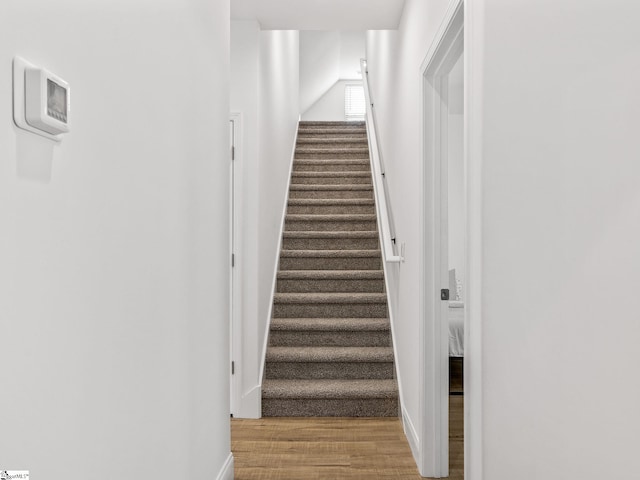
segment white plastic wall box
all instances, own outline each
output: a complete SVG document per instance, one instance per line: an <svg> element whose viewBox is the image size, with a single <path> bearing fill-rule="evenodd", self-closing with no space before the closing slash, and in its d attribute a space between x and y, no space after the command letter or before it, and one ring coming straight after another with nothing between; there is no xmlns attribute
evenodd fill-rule
<svg viewBox="0 0 640 480"><path fill-rule="evenodd" d="M16 55L13 62L13 83L14 121L17 127L59 142L63 134L69 132L70 102L70 88L68 83L48 70L36 66Z"/></svg>

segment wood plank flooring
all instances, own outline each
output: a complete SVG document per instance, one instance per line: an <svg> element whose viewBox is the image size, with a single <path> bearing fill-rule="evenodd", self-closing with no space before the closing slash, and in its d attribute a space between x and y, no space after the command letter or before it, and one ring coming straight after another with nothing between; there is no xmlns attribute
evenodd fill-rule
<svg viewBox="0 0 640 480"><path fill-rule="evenodd" d="M257 420L231 419L232 449L235 460L235 480L265 480L364 479L405 480L422 479L419 475L399 419L395 418L265 418ZM463 480L463 396L451 396L450 404L450 480Z"/></svg>

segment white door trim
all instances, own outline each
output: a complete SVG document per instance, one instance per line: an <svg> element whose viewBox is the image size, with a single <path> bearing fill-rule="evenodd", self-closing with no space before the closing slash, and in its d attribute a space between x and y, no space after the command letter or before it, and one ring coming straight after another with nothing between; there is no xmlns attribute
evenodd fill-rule
<svg viewBox="0 0 640 480"><path fill-rule="evenodd" d="M243 260L239 254L242 252L242 155L242 113L232 112L229 117L233 127L234 138L230 174L231 191L230 212L230 226L229 230L231 254L233 257L233 265L231 269L230 286L230 313L231 317L230 360L234 366L234 371L231 377L231 415L240 416L242 411L242 384L243 374L242 353L243 349L242 340L243 327L242 302L242 264Z"/></svg>
<svg viewBox="0 0 640 480"><path fill-rule="evenodd" d="M423 260L421 267L421 344L420 407L423 417L421 436L419 466L421 475L436 478L448 477L449 444L448 335L447 303L440 301L440 290L448 287L448 262L446 258L447 245L443 241L447 237L446 198L442 198L441 187L446 180L447 122L442 119L449 114L445 102L447 94L447 75L464 48L464 0L452 0L442 24L421 66L422 77L423 134L422 245Z"/></svg>
<svg viewBox="0 0 640 480"><path fill-rule="evenodd" d="M484 1L464 1L464 28L465 32L464 45L464 69L465 73L464 88L465 134L464 159L466 207L466 287L464 330L465 328L464 389L465 393L464 436L465 480L483 480L483 448L482 333L483 320L482 299L482 193L483 189L482 178L483 152L482 130L483 108L483 79Z"/></svg>

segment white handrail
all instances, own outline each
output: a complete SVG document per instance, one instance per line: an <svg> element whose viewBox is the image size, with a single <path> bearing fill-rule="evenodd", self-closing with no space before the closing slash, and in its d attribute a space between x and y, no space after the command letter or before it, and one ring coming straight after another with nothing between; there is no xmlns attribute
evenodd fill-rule
<svg viewBox="0 0 640 480"><path fill-rule="evenodd" d="M369 151L371 159L374 191L376 202L376 207L381 239L383 257L386 262L393 263L398 263L404 261L403 256L395 254L393 244L391 232L390 217L387 202L384 180L384 172L381 165L381 161L378 147L377 136L373 114L373 105L371 101L368 80L368 74L366 60L360 59L366 105L366 122L368 135Z"/></svg>

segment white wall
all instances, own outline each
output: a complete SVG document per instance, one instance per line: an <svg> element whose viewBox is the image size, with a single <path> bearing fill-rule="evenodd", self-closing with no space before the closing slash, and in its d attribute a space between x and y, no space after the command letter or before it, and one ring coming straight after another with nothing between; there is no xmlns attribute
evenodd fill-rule
<svg viewBox="0 0 640 480"><path fill-rule="evenodd" d="M464 153L463 149L464 143L464 93L463 60L463 54L456 63L448 76L448 127L447 131L448 187L448 223L449 245L449 269L456 269L456 278L462 286L462 296L464 296L465 264L464 238L465 233L464 188ZM451 298L455 299L453 290Z"/></svg>
<svg viewBox="0 0 640 480"><path fill-rule="evenodd" d="M314 104L302 115L302 121L345 121L345 85L362 85L362 81L346 80L342 80L337 82Z"/></svg>
<svg viewBox="0 0 640 480"><path fill-rule="evenodd" d="M640 150L637 139L640 34L635 25L640 6L630 2L567 1L560 4L548 0L511 3L495 0L467 3L467 44L474 47L469 59L471 120L480 119L483 125L475 124L470 162L481 167L482 201L478 211L482 222L482 291L473 319L482 314L481 334L473 323L469 339L482 347L482 355L468 361L482 361L481 410L472 412L474 426L482 425L482 433L472 432L483 444L472 452L475 470L467 471L467 479L624 478L635 470L636 432L640 430L640 383L634 381L639 360L640 329L633 306L627 302L640 288L640 230L636 220L640 215ZM367 52L399 241L407 241L406 261L395 274L391 297L398 321L399 365L402 370L407 412L415 423L422 421L416 400L418 308L418 222L420 154L420 65L448 2L407 1L400 32L369 32Z"/></svg>
<svg viewBox="0 0 640 480"><path fill-rule="evenodd" d="M340 59L340 31L301 31L299 35L299 50L300 56L299 65L300 111L304 112L308 109L330 89L339 80L341 68Z"/></svg>
<svg viewBox="0 0 640 480"><path fill-rule="evenodd" d="M339 71L340 79L345 80L361 80L361 74L360 59L364 58L366 50L366 32L362 31L340 31L340 67Z"/></svg>
<svg viewBox="0 0 640 480"><path fill-rule="evenodd" d="M61 2L6 0L0 7L0 92L0 339L1 384L0 409L2 468L28 469L34 477L53 479L110 479L116 473L124 478L216 478L230 454L228 402L228 240L223 227L228 220L228 3L196 0ZM12 125L11 61L16 53L50 69L70 82L72 91L71 131L58 147Z"/></svg>
<svg viewBox="0 0 640 480"><path fill-rule="evenodd" d="M282 225L282 217L288 192L289 175L299 117L299 33L295 31L262 31L261 36L261 45L259 93L260 97L259 168L259 197L260 201L258 225L259 231L258 303L259 315L257 328L259 333L258 346L263 357L263 333L266 329L272 300L274 274L279 257L278 247L280 242Z"/></svg>
<svg viewBox="0 0 640 480"><path fill-rule="evenodd" d="M300 36L300 111L304 114L311 114L310 109L318 110L317 102L325 102L324 106L319 107L323 111L327 109L335 110L335 102L329 107L327 100L335 98L335 92L330 91L336 88L337 82L344 80L356 80L361 81L360 66L360 59L365 56L365 31L301 31Z"/></svg>
<svg viewBox="0 0 640 480"><path fill-rule="evenodd" d="M483 42L484 58L472 57L474 69L482 61L482 70L472 88L483 91L482 177L483 312L484 479L578 478L588 480L632 477L637 470L637 433L640 429L640 384L638 377L640 330L637 310L626 302L640 291L640 187L640 146L636 129L640 115L640 33L636 27L640 4L621 0L609 2L567 0L561 4L547 0L510 3L488 0L481 3L470 2L470 17L476 24L470 42Z"/></svg>
<svg viewBox="0 0 640 480"><path fill-rule="evenodd" d="M448 0L437 0L426 2L419 0L407 0L399 31L370 31L367 35L367 62L372 93L372 100L375 104L380 146L385 167L398 244L406 243L405 263L388 265L390 307L394 313L397 361L402 383L404 407L403 412L408 425L408 435L415 454L420 447L423 418L419 407L420 365L419 333L420 329L420 264L421 260L420 243L420 219L418 214L422 200L421 185L421 138L419 128L421 121L421 107L420 103L421 85L420 66L448 5Z"/></svg>
<svg viewBox="0 0 640 480"><path fill-rule="evenodd" d="M281 221L289 177L289 171L299 115L298 91L299 79L299 37L296 31L261 31L256 21L231 21L231 111L242 113L241 154L239 160L242 164L242 218L243 232L237 266L242 270L241 352L235 352L236 371L241 383L241 397L234 415L238 417L260 417L260 366L264 354L263 349L271 304L272 287L276 263L279 258L278 246L281 234Z"/></svg>

